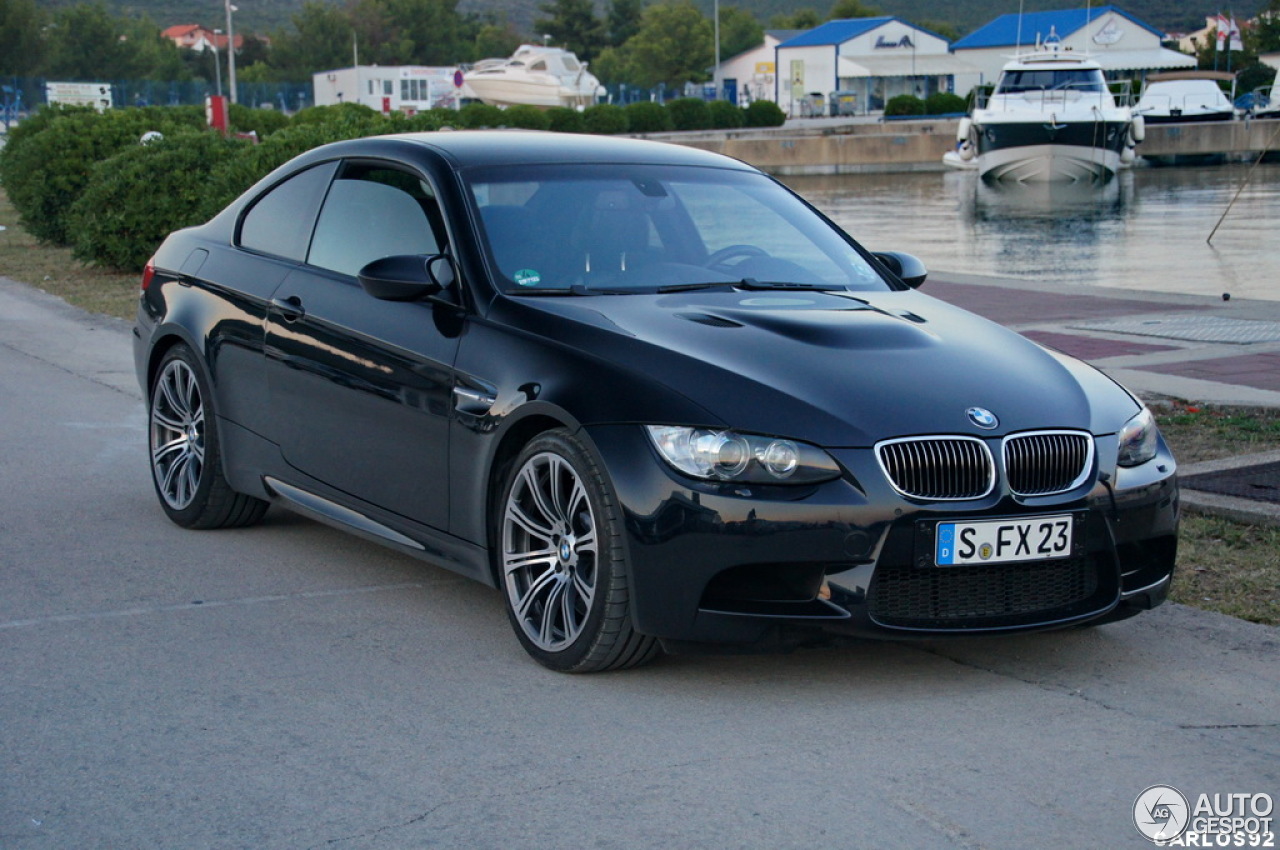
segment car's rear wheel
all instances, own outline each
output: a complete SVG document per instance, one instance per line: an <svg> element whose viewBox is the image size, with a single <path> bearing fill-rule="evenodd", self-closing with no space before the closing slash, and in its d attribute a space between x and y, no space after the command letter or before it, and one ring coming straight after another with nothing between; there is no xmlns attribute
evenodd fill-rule
<svg viewBox="0 0 1280 850"><path fill-rule="evenodd" d="M620 511L606 476L580 438L562 429L536 436L520 453L504 486L497 536L497 565L511 623L526 651L546 667L563 672L592 672L636 666L655 657L659 650L657 640L634 632L630 612L627 568Z"/></svg>
<svg viewBox="0 0 1280 850"><path fill-rule="evenodd" d="M218 436L209 402L211 395L203 369L191 349L182 343L166 352L156 371L149 402L149 443L152 478L162 507L173 522L184 527L204 529L244 526L259 521L268 506L265 501L233 491L223 475Z"/></svg>

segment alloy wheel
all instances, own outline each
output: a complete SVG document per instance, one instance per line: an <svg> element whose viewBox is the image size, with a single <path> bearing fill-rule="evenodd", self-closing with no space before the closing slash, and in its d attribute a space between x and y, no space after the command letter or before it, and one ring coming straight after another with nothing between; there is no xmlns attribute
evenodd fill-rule
<svg viewBox="0 0 1280 850"><path fill-rule="evenodd" d="M195 498L203 474L205 449L205 422L204 407L197 377L192 368L179 358L167 363L155 385L150 412L150 442L152 470L159 491L169 508L180 511L188 507Z"/></svg>
<svg viewBox="0 0 1280 850"><path fill-rule="evenodd" d="M589 495L578 473L565 457L552 452L543 452L528 458L515 477L504 506L502 526L502 571L511 608L527 637L540 649L551 653L572 645L585 629L597 589L599 554L597 526Z"/></svg>

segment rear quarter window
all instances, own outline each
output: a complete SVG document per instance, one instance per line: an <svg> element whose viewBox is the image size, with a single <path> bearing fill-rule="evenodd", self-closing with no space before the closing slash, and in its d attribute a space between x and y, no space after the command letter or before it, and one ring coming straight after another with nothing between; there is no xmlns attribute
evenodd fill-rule
<svg viewBox="0 0 1280 850"><path fill-rule="evenodd" d="M301 262L305 259L319 206L327 190L337 165L336 163L326 163L308 169L289 178L268 190L253 203L241 220L238 244L244 248Z"/></svg>

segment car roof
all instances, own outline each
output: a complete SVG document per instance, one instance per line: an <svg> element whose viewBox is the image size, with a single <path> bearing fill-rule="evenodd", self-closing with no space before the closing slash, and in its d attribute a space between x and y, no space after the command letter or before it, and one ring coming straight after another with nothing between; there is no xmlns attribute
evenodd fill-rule
<svg viewBox="0 0 1280 850"><path fill-rule="evenodd" d="M327 145L323 148L328 154L358 155L366 148L382 147L387 143L429 149L450 160L455 167L520 164L593 163L638 163L662 165L715 167L755 171L751 166L726 156L685 146L649 140L577 134L513 130L475 130L471 131L441 131L369 137Z"/></svg>

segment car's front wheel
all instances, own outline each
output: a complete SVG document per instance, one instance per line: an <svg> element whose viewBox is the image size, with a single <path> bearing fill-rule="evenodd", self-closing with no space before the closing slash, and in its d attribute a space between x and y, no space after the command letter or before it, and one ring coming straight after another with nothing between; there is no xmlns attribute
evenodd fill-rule
<svg viewBox="0 0 1280 850"><path fill-rule="evenodd" d="M546 667L563 672L592 672L636 666L657 656L659 649L656 639L635 633L631 623L627 567L620 510L606 476L580 438L562 429L544 433L530 442L517 457L503 489L496 553L499 577L514 630L527 651Z"/></svg>
<svg viewBox="0 0 1280 850"><path fill-rule="evenodd" d="M159 365L151 388L149 407L149 443L152 478L162 507L173 522L184 527L203 529L245 526L257 522L268 507L265 501L232 490L222 473L219 439L209 402L211 395L201 364L188 346L179 343L167 351Z"/></svg>

